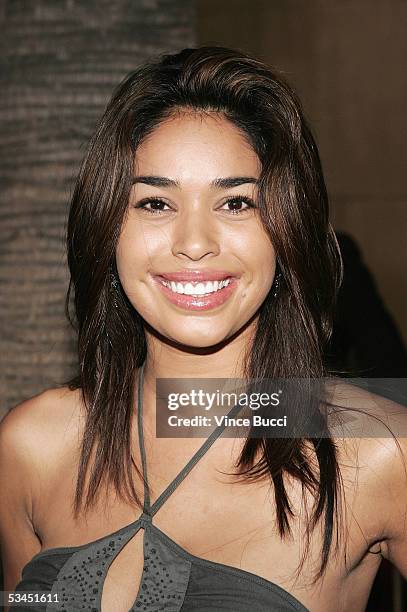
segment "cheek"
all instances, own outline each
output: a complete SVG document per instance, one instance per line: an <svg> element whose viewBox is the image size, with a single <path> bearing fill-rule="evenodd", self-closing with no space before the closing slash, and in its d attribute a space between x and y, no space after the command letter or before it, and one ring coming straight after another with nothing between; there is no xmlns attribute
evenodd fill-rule
<svg viewBox="0 0 407 612"><path fill-rule="evenodd" d="M247 254L250 262L249 265L253 275L253 279L260 285L267 287L272 285L276 264L276 256L275 251L268 236L263 231L257 234L256 240L250 240L247 244Z"/></svg>
<svg viewBox="0 0 407 612"><path fill-rule="evenodd" d="M119 240L116 250L116 262L117 268L122 284L126 281L127 276L134 273L136 265L136 262L140 264L140 246L137 240L130 240L128 235L122 235Z"/></svg>
<svg viewBox="0 0 407 612"><path fill-rule="evenodd" d="M140 238L140 234L127 231L123 231L120 236L116 249L116 264L121 283L125 292L131 301L133 301L133 295L134 283L141 274L141 270L144 268L147 255L145 246Z"/></svg>
<svg viewBox="0 0 407 612"><path fill-rule="evenodd" d="M247 254L246 265L250 272L249 277L249 284L242 294L243 298L250 296L256 306L260 305L266 297L272 286L274 278L276 265L276 260L275 251L267 237L259 239L256 243L252 242L246 249Z"/></svg>
<svg viewBox="0 0 407 612"><path fill-rule="evenodd" d="M261 256L261 261L262 281L266 286L271 287L272 283L273 283L276 265L276 259L275 252L272 246L268 242L267 248L264 249Z"/></svg>
<svg viewBox="0 0 407 612"><path fill-rule="evenodd" d="M163 252L163 248L165 241L161 235L156 232L150 231L141 224L128 223L123 229L120 235L116 250L116 256L117 268L123 283L131 277L134 281L135 275L140 276L149 268L157 253Z"/></svg>

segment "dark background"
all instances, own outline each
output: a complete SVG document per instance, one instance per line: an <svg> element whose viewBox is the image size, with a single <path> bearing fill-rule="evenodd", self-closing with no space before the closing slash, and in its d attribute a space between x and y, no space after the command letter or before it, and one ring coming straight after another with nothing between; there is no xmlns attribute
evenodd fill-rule
<svg viewBox="0 0 407 612"><path fill-rule="evenodd" d="M319 147L330 196L334 226L352 238L358 250L356 280L347 283L348 293L343 311L352 322L370 320L355 349L352 345L355 325L346 327L349 337L342 356L352 366L363 366L366 355L378 355L381 360L376 375L406 377L403 342L407 340L407 285L405 281L407 228L405 164L407 89L406 71L407 45L407 3L402 0L361 0L336 2L332 0L0 0L1 35L0 40L0 179L1 183L0 228L0 314L1 336L0 367L0 418L10 407L69 376L75 363L74 339L62 312L68 280L63 242L69 197L84 147L115 85L131 70L153 55L199 44L221 44L249 51L283 71L302 99ZM402 579L388 564L383 562L369 604L369 612L401 612ZM339 327L339 339L344 338L343 327Z"/></svg>

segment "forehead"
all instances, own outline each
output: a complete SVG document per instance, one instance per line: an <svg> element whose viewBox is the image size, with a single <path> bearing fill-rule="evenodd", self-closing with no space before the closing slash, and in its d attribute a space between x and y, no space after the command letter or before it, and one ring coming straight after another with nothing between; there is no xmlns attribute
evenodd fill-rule
<svg viewBox="0 0 407 612"><path fill-rule="evenodd" d="M140 144L135 154L135 175L158 175L173 178L183 182L206 183L220 176L236 176L247 175L258 177L261 169L258 157L245 136L235 125L218 113L182 112L170 117L158 125Z"/></svg>

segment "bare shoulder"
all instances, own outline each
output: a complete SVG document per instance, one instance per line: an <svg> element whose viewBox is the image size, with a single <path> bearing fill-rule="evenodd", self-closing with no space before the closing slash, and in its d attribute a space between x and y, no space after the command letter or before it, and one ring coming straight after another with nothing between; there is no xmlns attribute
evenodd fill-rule
<svg viewBox="0 0 407 612"><path fill-rule="evenodd" d="M0 443L5 453L12 449L22 457L35 465L50 458L50 454L54 453L60 446L64 439L67 441L79 433L80 425L83 419L82 404L80 390L71 390L67 387L47 389L40 393L22 402L10 410L0 423Z"/></svg>
<svg viewBox="0 0 407 612"><path fill-rule="evenodd" d="M332 379L326 386L328 399L334 408L332 414L338 416L338 425L342 423L345 436L350 434L354 437L362 437L367 438L371 437L378 438L393 438L392 433L397 437L407 437L407 407L393 401L369 390L341 380Z"/></svg>
<svg viewBox="0 0 407 612"><path fill-rule="evenodd" d="M376 459L384 460L385 456L390 460L398 455L402 459L406 450L407 436L407 407L370 391L342 381L336 381L327 385L327 396L329 404L328 415L328 423L334 437L344 442L343 449L351 449L353 453L356 447L359 453L367 453L366 459Z"/></svg>
<svg viewBox="0 0 407 612"><path fill-rule="evenodd" d="M23 401L10 409L4 418L1 423L13 421L15 423L24 421L32 420L32 424L37 421L44 418L51 419L55 416L59 418L70 412L74 409L79 410L81 406L80 389L72 390L66 386L61 387L49 388L36 395Z"/></svg>
<svg viewBox="0 0 407 612"><path fill-rule="evenodd" d="M30 499L30 506L34 500L31 491L38 491L53 466L58 466L62 457L66 451L72 452L72 446L80 440L80 427L83 419L81 408L82 404L79 391L72 391L65 387L48 389L24 401L12 408L0 422L0 458L1 472L7 481L15 481L24 496Z"/></svg>
<svg viewBox="0 0 407 612"><path fill-rule="evenodd" d="M340 381L330 389L330 400L339 410L340 424L334 427L334 439L339 450L340 463L344 466L349 466L348 474L353 475L360 486L360 497L364 515L374 517L382 535L381 553L398 567L399 571L407 578L407 407L374 393Z"/></svg>
<svg viewBox="0 0 407 612"><path fill-rule="evenodd" d="M24 401L11 409L0 423L0 489L2 493L2 502L0 506L0 546L4 575L4 588L12 591L20 579L23 566L41 549L41 542L36 532L34 516L37 503L50 481L50 475L58 471L63 463L67 452L72 452L72 447L79 435L81 406L79 394L66 388L58 388L47 390Z"/></svg>
<svg viewBox="0 0 407 612"><path fill-rule="evenodd" d="M389 469L394 470L397 465L401 468L407 460L407 407L367 390L347 383L342 380L328 387L328 399L333 408L329 410L329 425L335 439L339 440L344 458L347 452L354 457L356 452L361 466L368 466L372 469L378 469L383 477Z"/></svg>

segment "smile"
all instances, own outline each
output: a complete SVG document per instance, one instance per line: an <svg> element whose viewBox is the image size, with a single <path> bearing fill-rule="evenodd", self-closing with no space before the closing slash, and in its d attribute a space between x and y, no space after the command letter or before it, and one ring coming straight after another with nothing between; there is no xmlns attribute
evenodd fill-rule
<svg viewBox="0 0 407 612"><path fill-rule="evenodd" d="M228 286L232 279L230 278L220 281L207 281L206 283L200 282L189 282L185 283L162 280L161 282L175 293L182 294L199 296L214 293Z"/></svg>
<svg viewBox="0 0 407 612"><path fill-rule="evenodd" d="M156 285L170 302L176 306L186 310L207 310L219 307L227 301L233 294L238 284L239 279L236 277L228 277L221 280L194 281L182 282L169 280L159 276L155 276L154 279Z"/></svg>

